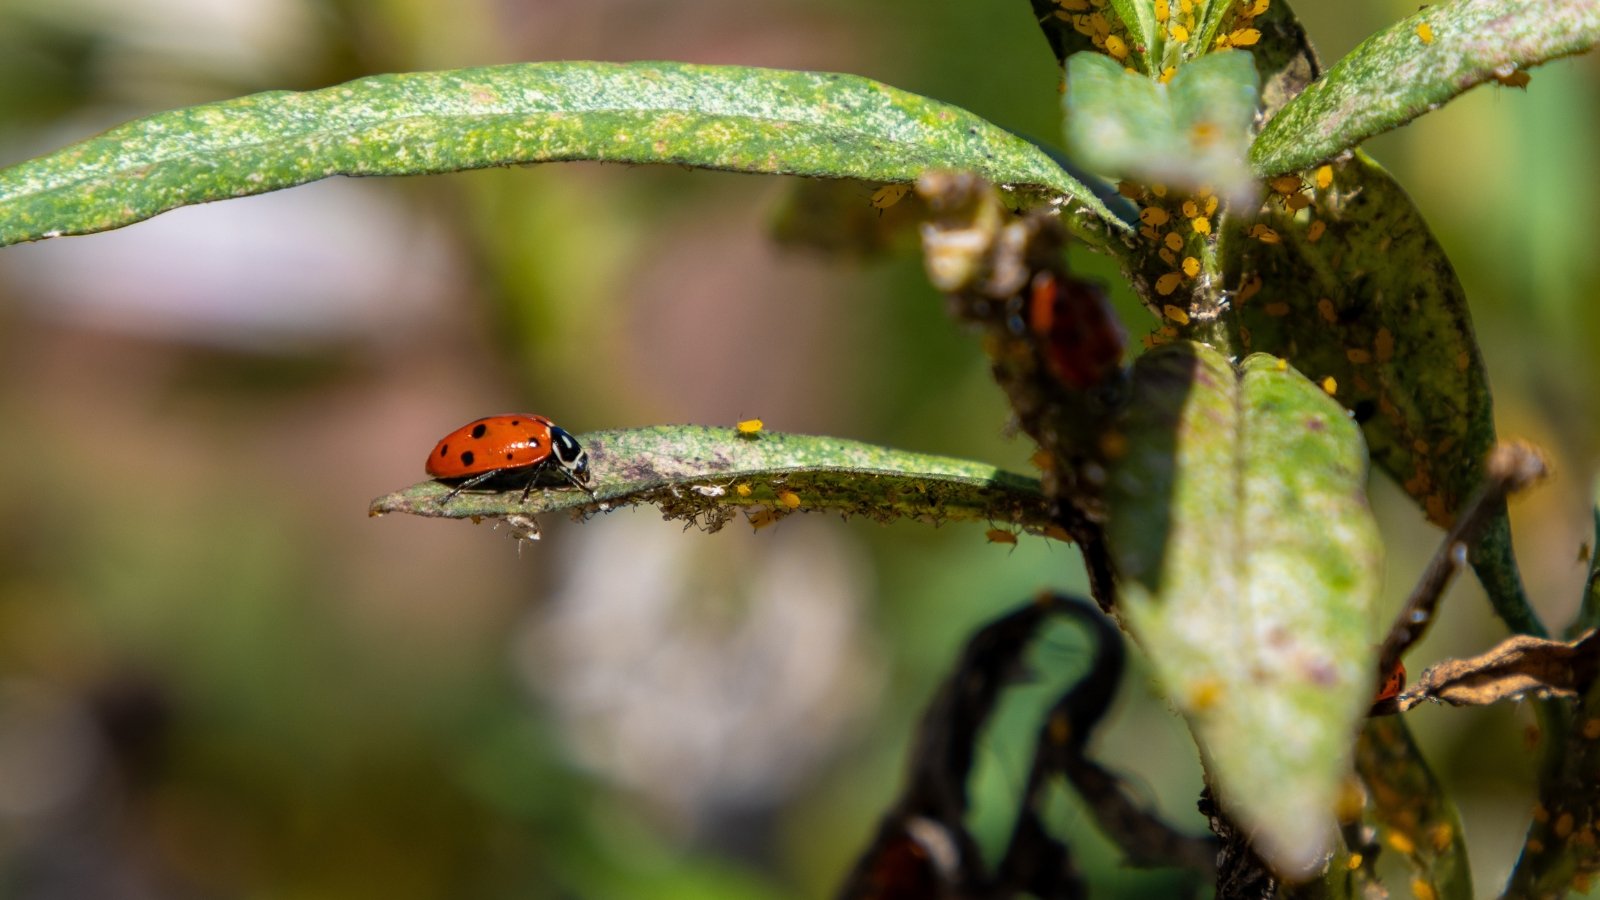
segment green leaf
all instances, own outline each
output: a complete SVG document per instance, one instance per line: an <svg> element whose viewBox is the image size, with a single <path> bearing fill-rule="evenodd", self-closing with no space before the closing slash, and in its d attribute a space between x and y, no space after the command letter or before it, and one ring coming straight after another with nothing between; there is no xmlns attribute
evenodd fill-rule
<svg viewBox="0 0 1600 900"><path fill-rule="evenodd" d="M1229 287L1259 286L1259 292L1240 291L1229 321L1236 346L1283 356L1316 381L1333 377L1337 397L1363 425L1373 460L1411 494L1432 522L1447 528L1482 479L1482 466L1495 440L1492 403L1463 288L1444 253L1410 199L1382 168L1360 153L1334 167L1330 187L1313 191L1313 205L1295 216L1275 204L1256 223L1271 227L1278 241L1270 244L1247 236L1248 223L1229 218L1219 246ZM1515 631L1543 633L1523 594L1502 508L1473 549L1472 561L1496 609Z"/></svg>
<svg viewBox="0 0 1600 900"><path fill-rule="evenodd" d="M120 227L184 205L272 191L336 175L415 175L524 163L576 160L671 164L746 172L909 182L926 169L964 169L1045 200L1069 200L1068 226L1093 242L1103 242L1110 215L1096 198L1033 144L961 109L851 75L672 63L560 62L377 76L307 93L271 92L158 114L0 172L0 245Z"/></svg>
<svg viewBox="0 0 1600 900"><path fill-rule="evenodd" d="M1186 341L1153 350L1135 362L1129 407L1121 426L1127 450L1109 469L1106 535L1121 578L1118 608L1151 660L1161 685L1193 729L1223 804L1256 838L1257 851L1285 877L1304 877L1320 866L1332 835L1331 811L1338 786L1349 769L1351 740L1371 703L1375 671L1374 602L1381 583L1381 542L1364 494L1366 459L1359 430L1339 405L1298 372L1265 355L1253 355L1236 371L1220 353Z"/></svg>
<svg viewBox="0 0 1600 900"><path fill-rule="evenodd" d="M837 438L763 432L749 438L732 429L695 426L660 426L649 428L603 431L577 436L590 456L593 495L569 486L535 489L525 502L520 488L501 492L464 492L446 502L447 486L429 480L373 500L369 512L373 515L395 512L447 518L530 516L559 511L585 514L639 504L657 505L667 518L682 519L715 531L741 510L759 524L794 512L823 511L865 516L884 522L905 516L930 521L987 521L1060 536L1038 481L974 462L896 450Z"/></svg>
<svg viewBox="0 0 1600 900"><path fill-rule="evenodd" d="M1257 100L1257 79L1252 57L1248 53L1231 51L1211 54L1182 65L1168 84L1161 84L1145 76L1128 72L1112 59L1095 53L1079 53L1067 60L1066 135L1069 151L1086 168L1116 178L1197 189L1205 185L1224 197L1246 199L1255 188L1244 160Z"/></svg>
<svg viewBox="0 0 1600 900"><path fill-rule="evenodd" d="M1473 900L1473 891L1464 838L1458 812L1426 762L1401 715L1371 718L1362 730L1356 747L1356 768L1366 786L1372 816L1382 828L1379 833L1387 839L1387 846L1403 856L1415 878L1428 885L1438 900Z"/></svg>
<svg viewBox="0 0 1600 900"><path fill-rule="evenodd" d="M1329 159L1375 135L1402 125L1478 84L1557 57L1582 52L1600 42L1600 5L1590 0L1459 0L1430 6L1366 40L1286 106L1261 131L1250 151L1250 160L1258 174L1271 175L1302 169Z"/></svg>

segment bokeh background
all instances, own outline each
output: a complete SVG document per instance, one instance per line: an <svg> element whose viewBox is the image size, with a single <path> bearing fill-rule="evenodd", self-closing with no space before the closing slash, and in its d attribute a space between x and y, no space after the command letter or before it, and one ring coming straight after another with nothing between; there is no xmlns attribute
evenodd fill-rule
<svg viewBox="0 0 1600 900"><path fill-rule="evenodd" d="M831 434L1027 467L975 342L947 319L909 247L870 259L776 244L768 235L790 186L777 179L570 163L408 180L342 180L167 214L123 231L0 250L0 763L0 898L784 898L826 896L893 796L914 718L970 630L1044 586L1083 589L1074 550L1026 536L1016 548L986 543L983 529L794 518L756 534L742 522L708 536L642 511L547 525L543 542L520 547L488 524L366 517L369 498L415 480L436 437L481 413L541 411L572 430L761 417L774 429ZM673 0L0 0L0 164L11 164L145 113L267 89L309 89L372 73L551 59L668 59L851 71L956 103L1032 136L1057 134L1056 69L1021 0ZM1600 178L1600 56L1540 67L1527 92L1481 88L1368 148L1410 188L1465 280L1492 377L1501 431L1545 446L1557 476L1512 508L1525 576L1541 610L1558 629L1576 608L1600 438ZM1410 720L1462 807L1480 893L1492 894L1511 867L1530 805L1533 756L1526 709L1417 709ZM1097 746L1149 804L1198 832L1193 744L1136 667ZM1002 838L1039 710L1084 661L1080 641L1064 628L1037 648L1038 681L1014 691L981 749L974 822L991 850ZM1171 873L1129 873L1069 797L1051 812L1103 896L1171 896ZM1397 604L1438 536L1390 483L1372 486L1390 550L1387 601ZM1461 582L1413 665L1480 650L1501 635L1475 585ZM1329 62L1416 2L1301 3L1310 33ZM1135 335L1150 320L1119 294Z"/></svg>

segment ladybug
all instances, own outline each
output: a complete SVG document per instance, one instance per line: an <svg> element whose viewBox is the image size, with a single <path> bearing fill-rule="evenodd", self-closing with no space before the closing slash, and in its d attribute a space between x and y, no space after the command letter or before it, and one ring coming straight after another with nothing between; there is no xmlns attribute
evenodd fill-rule
<svg viewBox="0 0 1600 900"><path fill-rule="evenodd" d="M505 414L481 418L452 431L437 443L426 461L426 474L455 486L440 502L446 502L463 491L489 482L523 484L523 501L545 474L553 472L572 485L594 494L588 486L591 477L588 454L575 438L543 416L528 414Z"/></svg>
<svg viewBox="0 0 1600 900"><path fill-rule="evenodd" d="M1028 326L1042 346L1048 368L1064 386L1077 390L1088 390L1105 381L1120 367L1126 337L1103 288L1093 283L1077 279L1045 269L1036 273L1028 288Z"/></svg>

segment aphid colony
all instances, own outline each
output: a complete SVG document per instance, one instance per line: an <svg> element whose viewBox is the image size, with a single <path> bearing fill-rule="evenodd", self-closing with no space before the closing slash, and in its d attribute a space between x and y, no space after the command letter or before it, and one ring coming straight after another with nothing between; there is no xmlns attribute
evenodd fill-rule
<svg viewBox="0 0 1600 900"><path fill-rule="evenodd" d="M1055 0L1054 17L1071 25L1073 30L1087 38L1093 47L1125 65L1130 73L1140 74L1139 63L1161 83L1169 83L1183 61L1207 51L1194 44L1201 28L1199 3L1194 0L1154 0L1155 52L1138 37L1129 33L1121 18L1110 7L1110 0ZM1254 20L1268 11L1271 0L1238 0L1216 25L1216 33L1209 50L1252 47L1261 40L1262 32L1254 26Z"/></svg>

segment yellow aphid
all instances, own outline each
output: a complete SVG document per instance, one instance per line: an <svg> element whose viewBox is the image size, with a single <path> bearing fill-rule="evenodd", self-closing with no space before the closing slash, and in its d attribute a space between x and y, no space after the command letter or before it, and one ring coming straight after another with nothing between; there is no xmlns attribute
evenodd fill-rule
<svg viewBox="0 0 1600 900"><path fill-rule="evenodd" d="M1413 878L1410 886L1415 900L1437 900L1437 895L1431 883L1419 877L1420 878Z"/></svg>
<svg viewBox="0 0 1600 900"><path fill-rule="evenodd" d="M1184 258L1182 262L1182 269L1185 274L1192 278L1198 275L1201 267L1198 259L1192 256Z"/></svg>
<svg viewBox="0 0 1600 900"><path fill-rule="evenodd" d="M1294 194L1302 189L1303 185L1299 177L1293 174L1283 174L1268 179L1268 185L1273 192L1282 195Z"/></svg>
<svg viewBox="0 0 1600 900"><path fill-rule="evenodd" d="M1018 542L1017 535L1013 532L1005 529L995 528L991 528L986 531L987 540L991 543L1000 544L1016 545Z"/></svg>
<svg viewBox="0 0 1600 900"><path fill-rule="evenodd" d="M777 514L773 511L765 509L759 509L747 514L747 518L754 530L758 531L775 524L778 519Z"/></svg>
<svg viewBox="0 0 1600 900"><path fill-rule="evenodd" d="M1192 229L1195 233L1205 235L1211 233L1211 224L1208 218L1204 217L1198 217L1191 220L1190 224Z"/></svg>
<svg viewBox="0 0 1600 900"><path fill-rule="evenodd" d="M735 486L735 492L742 498L747 498L751 496L752 490L749 485L741 483Z"/></svg>
<svg viewBox="0 0 1600 900"><path fill-rule="evenodd" d="M1327 376L1321 383L1322 389L1331 396L1336 394L1338 387L1337 380L1332 376Z"/></svg>
<svg viewBox="0 0 1600 900"><path fill-rule="evenodd" d="M1161 240L1162 233L1151 226L1145 225L1140 230L1140 234L1148 240L1152 242L1157 242Z"/></svg>
<svg viewBox="0 0 1600 900"><path fill-rule="evenodd" d="M1280 358L1277 360L1276 367L1277 371L1282 372L1287 371L1288 367L1287 359Z"/></svg>
<svg viewBox="0 0 1600 900"><path fill-rule="evenodd" d="M1322 237L1326 230L1326 223L1321 220L1315 220L1310 224L1307 234L1307 240L1313 243L1317 242Z"/></svg>
<svg viewBox="0 0 1600 900"><path fill-rule="evenodd" d="M878 188L872 195L870 203L872 207L881 210L891 207L898 203L910 192L911 188L910 184L889 184Z"/></svg>
<svg viewBox="0 0 1600 900"><path fill-rule="evenodd" d="M1128 56L1129 50L1125 41L1120 37L1116 35L1108 35L1105 40L1105 48L1108 54L1115 59L1119 60L1123 60Z"/></svg>
<svg viewBox="0 0 1600 900"><path fill-rule="evenodd" d="M1152 227L1159 227L1166 224L1170 219L1170 215L1166 210L1159 207L1151 206L1143 209L1140 214L1140 218L1143 223Z"/></svg>
<svg viewBox="0 0 1600 900"><path fill-rule="evenodd" d="M1360 869L1364 862L1364 857L1360 852L1351 854L1346 863L1347 870L1354 871Z"/></svg>
<svg viewBox="0 0 1600 900"><path fill-rule="evenodd" d="M1190 318L1186 311L1176 305L1168 304L1163 307L1163 314L1170 320L1180 325L1188 325Z"/></svg>
<svg viewBox="0 0 1600 900"><path fill-rule="evenodd" d="M1250 237L1267 244L1275 244L1280 243L1281 239L1276 231L1263 223L1259 223L1251 227L1248 233Z"/></svg>
<svg viewBox="0 0 1600 900"><path fill-rule="evenodd" d="M1158 256L1169 265L1177 266L1177 256L1173 251L1164 247L1158 251Z"/></svg>
<svg viewBox="0 0 1600 900"><path fill-rule="evenodd" d="M1426 22L1420 22L1416 27L1415 32L1418 38L1426 45L1432 43L1434 39L1433 31L1430 25Z"/></svg>
<svg viewBox="0 0 1600 900"><path fill-rule="evenodd" d="M1256 17L1265 14L1270 5L1270 0L1256 0L1252 3L1246 0L1248 7L1246 14L1252 17Z"/></svg>
<svg viewBox="0 0 1600 900"><path fill-rule="evenodd" d="M1332 166L1326 164L1319 167L1315 172L1314 176L1316 185L1320 189L1325 190L1331 186L1334 174Z"/></svg>
<svg viewBox="0 0 1600 900"><path fill-rule="evenodd" d="M1228 36L1230 44L1235 47L1241 47L1252 46L1259 42L1262 33L1257 29L1253 28L1242 28L1232 31Z"/></svg>
<svg viewBox="0 0 1600 900"><path fill-rule="evenodd" d="M786 507L791 510L797 509L801 504L801 498L794 492L787 490L780 490L777 495L780 502Z"/></svg>
<svg viewBox="0 0 1600 900"><path fill-rule="evenodd" d="M1168 190L1164 184L1157 183L1150 185L1150 190L1157 198L1164 198L1167 196Z"/></svg>
<svg viewBox="0 0 1600 900"><path fill-rule="evenodd" d="M1300 193L1291 194L1284 198L1284 205L1292 212L1296 212L1307 207L1312 203L1311 199L1304 194Z"/></svg>
<svg viewBox="0 0 1600 900"><path fill-rule="evenodd" d="M1155 288L1158 294L1165 296L1171 295L1176 290L1183 280L1183 275L1179 272L1170 272L1159 277L1155 283Z"/></svg>
<svg viewBox="0 0 1600 900"><path fill-rule="evenodd" d="M1167 248L1175 252L1183 249L1183 239L1176 231L1168 233L1165 237L1164 242Z"/></svg>
<svg viewBox="0 0 1600 900"><path fill-rule="evenodd" d="M1163 25L1167 23L1170 17L1170 7L1169 0L1155 0L1154 5L1154 12L1157 23Z"/></svg>
<svg viewBox="0 0 1600 900"><path fill-rule="evenodd" d="M1182 25L1177 23L1172 23L1168 29L1168 34L1173 41L1179 43L1186 43L1189 39L1189 30Z"/></svg>
<svg viewBox="0 0 1600 900"><path fill-rule="evenodd" d="M1124 180L1117 183L1117 189L1119 194L1128 199L1135 200L1141 199L1144 193L1143 187L1136 183Z"/></svg>
<svg viewBox="0 0 1600 900"><path fill-rule="evenodd" d="M1176 66L1169 66L1162 70L1158 79L1159 83L1165 84L1171 81L1176 73Z"/></svg>
<svg viewBox="0 0 1600 900"><path fill-rule="evenodd" d="M1203 677L1188 686L1187 699L1189 708L1196 712L1204 712L1215 706L1222 699L1223 688L1220 682L1213 677Z"/></svg>
<svg viewBox="0 0 1600 900"><path fill-rule="evenodd" d="M1218 50L1231 49L1231 40L1229 34L1217 34L1213 47Z"/></svg>
<svg viewBox="0 0 1600 900"><path fill-rule="evenodd" d="M1177 328L1171 325L1165 325L1158 330L1157 334L1167 339L1175 339L1178 335Z"/></svg>
<svg viewBox="0 0 1600 900"><path fill-rule="evenodd" d="M1259 274L1252 274L1245 279L1239 289L1236 298L1237 303L1244 303L1257 294L1263 288L1263 280Z"/></svg>
<svg viewBox="0 0 1600 900"><path fill-rule="evenodd" d="M1139 75L1142 73L1136 68L1131 66L1127 66L1123 69L1125 73L1131 75Z"/></svg>
<svg viewBox="0 0 1600 900"><path fill-rule="evenodd" d="M1185 217L1192 218L1200 216L1200 208L1194 200L1185 200L1182 205L1182 210Z"/></svg>
<svg viewBox="0 0 1600 900"><path fill-rule="evenodd" d="M1219 202L1217 197L1213 195L1209 195L1205 197L1204 212L1206 216L1210 216L1214 214L1218 208Z"/></svg>
<svg viewBox="0 0 1600 900"><path fill-rule="evenodd" d="M1337 311L1335 306L1332 300L1328 298L1322 298L1317 301L1317 307L1319 314L1324 320L1330 324L1337 324L1338 320Z"/></svg>
<svg viewBox="0 0 1600 900"><path fill-rule="evenodd" d="M748 437L753 437L758 435L764 427L764 422L758 418L739 421L736 426L738 432L741 436Z"/></svg>
<svg viewBox="0 0 1600 900"><path fill-rule="evenodd" d="M1194 11L1194 4L1193 0L1179 0L1180 11L1186 15L1191 15Z"/></svg>

